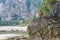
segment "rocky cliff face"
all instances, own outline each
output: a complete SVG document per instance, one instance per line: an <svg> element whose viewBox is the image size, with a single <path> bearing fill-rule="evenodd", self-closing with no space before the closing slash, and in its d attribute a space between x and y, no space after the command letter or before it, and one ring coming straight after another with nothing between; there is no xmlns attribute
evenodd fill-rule
<svg viewBox="0 0 60 40"><path fill-rule="evenodd" d="M36 19L32 22L31 23L28 27L27 31L31 39L32 40L59 40L60 35L60 31L59 33L60 29L60 18L56 18L59 20L50 19L46 18L43 18L44 21L43 21L38 18Z"/></svg>
<svg viewBox="0 0 60 40"><path fill-rule="evenodd" d="M46 16L42 16L41 18L37 18L32 21L31 24L28 25L27 31L31 39L32 40L60 40L60 31L59 33L60 29L60 16L58 16L60 12L59 9L60 11L60 3L54 3L52 7L53 7L47 14Z"/></svg>

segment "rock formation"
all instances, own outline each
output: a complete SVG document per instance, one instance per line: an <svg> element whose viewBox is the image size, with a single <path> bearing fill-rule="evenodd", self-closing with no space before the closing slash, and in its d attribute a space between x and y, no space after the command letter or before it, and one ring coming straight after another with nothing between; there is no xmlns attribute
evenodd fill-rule
<svg viewBox="0 0 60 40"><path fill-rule="evenodd" d="M38 18L39 19L35 19L32 23L31 21L31 24L29 24L27 31L31 39L32 40L44 40L42 39L47 40L53 40L51 39L59 36L60 36L59 34L60 34L59 30L60 24L60 19L58 17L58 20L51 19L47 19L43 18L44 21L42 21Z"/></svg>
<svg viewBox="0 0 60 40"><path fill-rule="evenodd" d="M29 25L28 24L27 31L31 40L60 40L60 31L59 33L60 29L60 17L57 15L60 13L59 9L60 10L59 2L58 4L54 4L52 9L50 9L52 10L48 12L46 16L43 16L42 18L38 18L34 19Z"/></svg>
<svg viewBox="0 0 60 40"><path fill-rule="evenodd" d="M55 4L51 4L51 10L48 12L46 16L50 18L54 17L55 18L56 16L57 18L60 12L60 3L53 3Z"/></svg>

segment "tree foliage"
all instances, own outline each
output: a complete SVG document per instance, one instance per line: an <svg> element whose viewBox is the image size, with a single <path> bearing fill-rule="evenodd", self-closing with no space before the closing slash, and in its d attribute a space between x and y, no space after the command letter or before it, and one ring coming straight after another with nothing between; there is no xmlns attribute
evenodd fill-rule
<svg viewBox="0 0 60 40"><path fill-rule="evenodd" d="M49 3L51 4L55 2L55 0L43 0L44 2Z"/></svg>
<svg viewBox="0 0 60 40"><path fill-rule="evenodd" d="M54 0L43 0L40 8L39 11L41 10L45 16L50 9L51 9L51 5L49 4L52 4L56 1Z"/></svg>

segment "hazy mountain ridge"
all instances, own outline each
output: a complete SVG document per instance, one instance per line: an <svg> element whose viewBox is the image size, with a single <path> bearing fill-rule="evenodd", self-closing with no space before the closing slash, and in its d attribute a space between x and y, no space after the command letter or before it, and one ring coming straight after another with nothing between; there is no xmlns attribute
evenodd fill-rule
<svg viewBox="0 0 60 40"><path fill-rule="evenodd" d="M0 20L6 20L4 21L14 20L27 19L27 18L36 17L37 15L37 13L41 3L41 0L0 0Z"/></svg>

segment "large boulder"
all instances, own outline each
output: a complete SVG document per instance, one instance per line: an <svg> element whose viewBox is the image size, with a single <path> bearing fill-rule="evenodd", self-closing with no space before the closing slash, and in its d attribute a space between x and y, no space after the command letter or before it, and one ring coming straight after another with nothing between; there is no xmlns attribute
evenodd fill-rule
<svg viewBox="0 0 60 40"><path fill-rule="evenodd" d="M60 34L59 30L60 32L60 18L51 18L49 19L44 17L42 18L37 18L32 21L28 26L27 29L27 31L31 40L59 40Z"/></svg>
<svg viewBox="0 0 60 40"><path fill-rule="evenodd" d="M51 10L45 15L47 16L42 16L41 18L37 18L35 19L28 25L27 30L28 33L30 38L32 39L30 40L60 40L60 31L59 33L60 29L60 15L59 17L60 11L60 2L56 2L53 4L51 4L52 6Z"/></svg>

